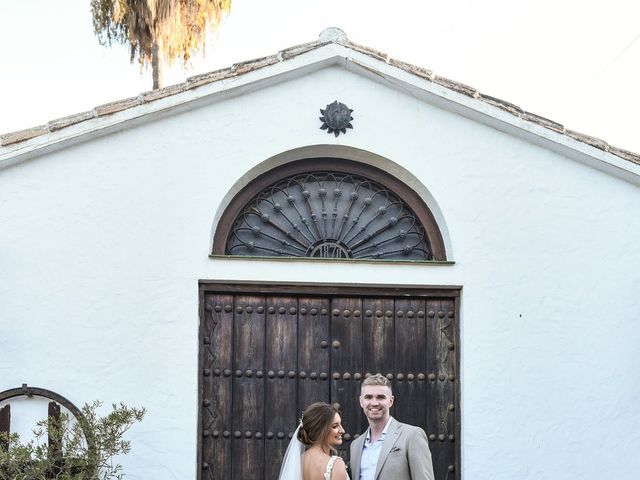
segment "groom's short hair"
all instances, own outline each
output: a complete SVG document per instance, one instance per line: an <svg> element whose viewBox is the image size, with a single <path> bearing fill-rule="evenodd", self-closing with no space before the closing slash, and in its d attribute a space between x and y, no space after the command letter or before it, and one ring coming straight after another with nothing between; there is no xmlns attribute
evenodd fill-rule
<svg viewBox="0 0 640 480"><path fill-rule="evenodd" d="M379 373L375 373L377 374L367 376L363 381L361 385L361 389L366 386L385 386L392 390L391 383L387 378Z"/></svg>

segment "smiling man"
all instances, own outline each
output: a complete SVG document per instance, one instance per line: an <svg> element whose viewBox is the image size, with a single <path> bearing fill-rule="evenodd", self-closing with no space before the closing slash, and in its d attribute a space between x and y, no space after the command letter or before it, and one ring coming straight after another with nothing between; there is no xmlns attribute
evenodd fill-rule
<svg viewBox="0 0 640 480"><path fill-rule="evenodd" d="M389 410L394 401L390 382L382 375L376 374L366 378L362 383L359 400L370 427L351 444L351 469L353 473L353 480L434 480L432 461L426 434L421 428L399 422L390 416Z"/></svg>

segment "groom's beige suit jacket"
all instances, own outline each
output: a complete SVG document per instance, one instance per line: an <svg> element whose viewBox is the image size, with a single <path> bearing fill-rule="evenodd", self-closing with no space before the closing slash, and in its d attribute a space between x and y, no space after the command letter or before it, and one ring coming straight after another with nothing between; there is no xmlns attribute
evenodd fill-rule
<svg viewBox="0 0 640 480"><path fill-rule="evenodd" d="M427 438L425 433L421 428L399 422L391 417L386 436L381 448L377 464L374 480L434 480L432 460ZM352 474L351 480L360 480L360 464L364 441L366 437L366 432L352 442L350 449L350 466Z"/></svg>

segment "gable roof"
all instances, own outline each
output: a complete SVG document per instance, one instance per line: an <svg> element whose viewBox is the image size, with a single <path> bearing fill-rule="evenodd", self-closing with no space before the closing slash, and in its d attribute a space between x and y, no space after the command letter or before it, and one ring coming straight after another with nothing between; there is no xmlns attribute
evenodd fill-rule
<svg viewBox="0 0 640 480"><path fill-rule="evenodd" d="M175 111L187 103L204 99L238 87L261 87L266 83L276 83L275 76L284 73L299 75L339 62L348 69L385 78L395 84L400 83L415 96L497 128L545 145L592 166L640 185L640 155L609 145L606 141L570 130L558 123L527 111L509 102L481 93L472 87L437 75L431 71L390 57L385 53L351 42L342 30L330 27L321 33L318 40L284 49L273 55L241 62L219 70L190 77L184 82L98 106L88 111L53 120L44 125L0 135L0 169L58 148L121 129L123 122L151 118L167 110Z"/></svg>

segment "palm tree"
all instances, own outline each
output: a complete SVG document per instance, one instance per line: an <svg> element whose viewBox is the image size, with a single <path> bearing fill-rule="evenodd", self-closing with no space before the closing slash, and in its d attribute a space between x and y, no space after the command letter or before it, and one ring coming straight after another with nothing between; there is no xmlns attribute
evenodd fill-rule
<svg viewBox="0 0 640 480"><path fill-rule="evenodd" d="M185 66L194 52L204 46L207 32L217 28L224 13L229 13L231 6L231 0L91 0L94 32L102 46L109 46L114 43L129 44L132 63L136 57L143 66L151 65L153 74L153 89L162 88L162 66L165 61L169 64L179 58Z"/></svg>

